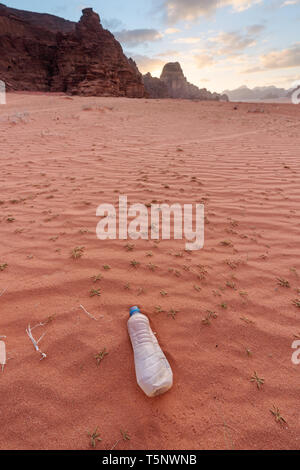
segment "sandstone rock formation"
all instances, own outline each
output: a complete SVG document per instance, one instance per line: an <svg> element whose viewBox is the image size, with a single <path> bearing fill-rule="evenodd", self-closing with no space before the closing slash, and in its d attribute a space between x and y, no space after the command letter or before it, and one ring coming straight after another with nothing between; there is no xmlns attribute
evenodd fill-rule
<svg viewBox="0 0 300 470"><path fill-rule="evenodd" d="M102 27L99 16L90 8L85 8L79 23L70 22L52 15L43 15L9 8L0 4L0 77L6 84L8 89L35 91L52 91L83 95L141 97L145 96L145 91L142 76L133 61L125 56L121 46L111 33Z"/></svg>
<svg viewBox="0 0 300 470"><path fill-rule="evenodd" d="M145 88L150 98L155 98L159 99L164 98L169 98L169 91L167 86L163 81L158 78L154 77L149 73L143 76L143 77Z"/></svg>
<svg viewBox="0 0 300 470"><path fill-rule="evenodd" d="M155 78L148 74L144 75L144 84L147 92L151 98L168 98L183 99L206 100L211 100L220 101L218 100L228 101L228 96L209 92L206 88L200 89L196 86L188 82L179 63L175 62L176 63L169 63L164 66L160 79Z"/></svg>

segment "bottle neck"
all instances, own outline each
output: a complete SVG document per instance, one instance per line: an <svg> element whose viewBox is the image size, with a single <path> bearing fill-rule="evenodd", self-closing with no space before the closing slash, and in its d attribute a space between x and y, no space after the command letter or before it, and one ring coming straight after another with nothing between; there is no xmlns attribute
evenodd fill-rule
<svg viewBox="0 0 300 470"><path fill-rule="evenodd" d="M134 315L134 314L141 313L139 308L136 306L134 308L133 306L130 310L130 317Z"/></svg>

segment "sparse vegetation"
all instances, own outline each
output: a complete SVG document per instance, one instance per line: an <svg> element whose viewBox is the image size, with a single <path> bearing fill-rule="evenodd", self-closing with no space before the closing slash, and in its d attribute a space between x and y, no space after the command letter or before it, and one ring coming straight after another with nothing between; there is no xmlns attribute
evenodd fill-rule
<svg viewBox="0 0 300 470"><path fill-rule="evenodd" d="M234 282L232 281L227 281L226 284L226 286L234 290L236 290L236 286Z"/></svg>
<svg viewBox="0 0 300 470"><path fill-rule="evenodd" d="M277 278L278 284L279 286L287 288L290 288L290 284L289 281L283 278Z"/></svg>
<svg viewBox="0 0 300 470"><path fill-rule="evenodd" d="M76 247L72 250L71 255L72 258L75 259L81 258L83 256L84 250L85 249L82 245L81 247Z"/></svg>
<svg viewBox="0 0 300 470"><path fill-rule="evenodd" d="M128 431L124 430L125 431L121 430L120 429L121 435L122 437L118 440L116 442L112 448L110 449L113 450L114 450L121 440L125 441L129 441L130 439L130 435L129 437Z"/></svg>
<svg viewBox="0 0 300 470"><path fill-rule="evenodd" d="M55 312L53 315L49 315L42 323L44 324L48 324L53 322L55 320L56 316Z"/></svg>
<svg viewBox="0 0 300 470"><path fill-rule="evenodd" d="M95 355L96 363L97 361L97 366L99 366L101 362L104 358L104 357L108 355L108 351L107 353L106 348L104 348L104 349Z"/></svg>
<svg viewBox="0 0 300 470"><path fill-rule="evenodd" d="M101 296L101 292L100 289L91 289L90 293L90 297L99 296Z"/></svg>
<svg viewBox="0 0 300 470"><path fill-rule="evenodd" d="M294 305L299 308L300 308L300 299L296 299L292 301L293 305ZM1 269L1 265L0 267Z"/></svg>
<svg viewBox="0 0 300 470"><path fill-rule="evenodd" d="M206 317L202 320L202 324L206 325L210 325L212 319L216 319L217 318L217 314L213 311L207 310L207 314Z"/></svg>
<svg viewBox="0 0 300 470"><path fill-rule="evenodd" d="M130 262L131 266L133 266L135 268L139 267L141 263L135 260L133 260Z"/></svg>
<svg viewBox="0 0 300 470"><path fill-rule="evenodd" d="M168 314L168 316L172 316L173 320L177 319L176 318L176 316L178 312L179 311L172 308Z"/></svg>
<svg viewBox="0 0 300 470"><path fill-rule="evenodd" d="M259 390L262 386L263 386L265 381L264 378L257 377L259 376L257 374L254 370L254 373L252 377L251 378L251 382L254 382L256 385Z"/></svg>
<svg viewBox="0 0 300 470"><path fill-rule="evenodd" d="M296 268L292 267L291 269L290 267L290 271L298 278L299 276L297 271Z"/></svg>
<svg viewBox="0 0 300 470"><path fill-rule="evenodd" d="M273 404L273 409L270 409L271 414L274 416L276 422L280 424L281 425L287 424L286 420L282 417L280 411L278 407L275 407Z"/></svg>
<svg viewBox="0 0 300 470"><path fill-rule="evenodd" d="M227 247L232 247L233 245L231 241L229 240L224 240L220 242L221 245Z"/></svg>
<svg viewBox="0 0 300 470"><path fill-rule="evenodd" d="M163 310L161 306L156 306L155 308L156 312L161 313L163 312Z"/></svg>
<svg viewBox="0 0 300 470"><path fill-rule="evenodd" d="M100 442L103 440L100 438L100 434L98 432L98 427L96 427L96 429L92 432L87 435L90 437L90 445L94 448L96 448L98 442Z"/></svg>
<svg viewBox="0 0 300 470"><path fill-rule="evenodd" d="M251 320L244 316L239 318L246 323L250 324L254 324L254 321Z"/></svg>
<svg viewBox="0 0 300 470"><path fill-rule="evenodd" d="M134 244L129 244L129 243L125 245L125 249L128 251L133 251L133 250L135 246Z"/></svg>
<svg viewBox="0 0 300 470"><path fill-rule="evenodd" d="M244 291L240 291L239 294L241 297L246 298L248 296L248 292Z"/></svg>
<svg viewBox="0 0 300 470"><path fill-rule="evenodd" d="M152 263L150 263L149 262L148 267L151 271L155 271L158 267L158 266Z"/></svg>

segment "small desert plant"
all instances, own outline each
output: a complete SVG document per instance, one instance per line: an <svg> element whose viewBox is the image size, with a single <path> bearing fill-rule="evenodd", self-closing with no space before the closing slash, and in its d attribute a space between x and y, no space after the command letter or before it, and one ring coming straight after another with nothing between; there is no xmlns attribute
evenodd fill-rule
<svg viewBox="0 0 300 470"><path fill-rule="evenodd" d="M0 271L4 271L8 266L8 264L6 263L2 264L0 266Z"/></svg>
<svg viewBox="0 0 300 470"><path fill-rule="evenodd" d="M96 448L97 442L99 442L103 440L100 438L100 434L98 434L98 427L96 427L96 429L92 432L87 435L90 437L90 445L94 448Z"/></svg>
<svg viewBox="0 0 300 470"><path fill-rule="evenodd" d="M106 270L110 270L111 268L111 266L109 265L105 265L102 267Z"/></svg>
<svg viewBox="0 0 300 470"><path fill-rule="evenodd" d="M81 247L76 247L72 250L71 255L72 258L75 259L81 258L84 252L84 248L85 249L82 245Z"/></svg>
<svg viewBox="0 0 300 470"><path fill-rule="evenodd" d="M258 389L260 389L263 385L265 381L263 378L258 377L257 373L254 370L254 373L252 377L251 378L251 382L255 382Z"/></svg>
<svg viewBox="0 0 300 470"><path fill-rule="evenodd" d="M244 291L240 291L239 294L240 296L245 298L246 297L248 296L248 292Z"/></svg>
<svg viewBox="0 0 300 470"><path fill-rule="evenodd" d="M289 281L283 278L277 278L278 284L279 286L287 288L290 288L290 284Z"/></svg>
<svg viewBox="0 0 300 470"><path fill-rule="evenodd" d="M106 350L106 348L104 348L104 349L95 355L96 363L97 361L97 366L99 366L101 362L108 353Z"/></svg>
<svg viewBox="0 0 300 470"><path fill-rule="evenodd" d="M246 323L251 324L252 324L255 322L251 320L244 316L239 318Z"/></svg>
<svg viewBox="0 0 300 470"><path fill-rule="evenodd" d="M236 269L238 267L239 263L240 262L233 260L228 260L230 259L226 260L225 259L225 263L232 269Z"/></svg>
<svg viewBox="0 0 300 470"><path fill-rule="evenodd" d="M271 414L274 416L276 422L280 424L281 425L287 424L286 420L282 417L280 411L278 407L275 407L273 404L273 409L270 409Z"/></svg>
<svg viewBox="0 0 300 470"><path fill-rule="evenodd" d="M230 223L231 227L237 227L239 225L237 221L232 219L230 219L229 225Z"/></svg>
<svg viewBox="0 0 300 470"><path fill-rule="evenodd" d="M215 312L207 310L207 314L205 318L202 320L202 324L206 325L210 325L212 319L216 319L217 318L217 314Z"/></svg>
<svg viewBox="0 0 300 470"><path fill-rule="evenodd" d="M220 242L221 245L227 247L232 247L233 245L231 241L229 240L224 240Z"/></svg>
<svg viewBox="0 0 300 470"><path fill-rule="evenodd" d="M102 279L102 275L99 273L99 274L92 277L93 282L96 283L96 282L101 280Z"/></svg>
<svg viewBox="0 0 300 470"><path fill-rule="evenodd" d="M126 250L128 251L132 251L134 249L135 245L133 244L129 244L129 243L125 245Z"/></svg>
<svg viewBox="0 0 300 470"><path fill-rule="evenodd" d="M140 262L136 261L137 260L133 260L130 262L131 266L134 266L132 267L136 268L140 266Z"/></svg>
<svg viewBox="0 0 300 470"><path fill-rule="evenodd" d="M297 307L300 308L300 299L296 299L291 302ZM1 270L1 265L0 268Z"/></svg>
<svg viewBox="0 0 300 470"><path fill-rule="evenodd" d="M296 271L296 268L292 267L291 269L290 267L290 271L294 274L295 274L296 277L300 277L298 275L297 269Z"/></svg>
<svg viewBox="0 0 300 470"><path fill-rule="evenodd" d="M176 314L177 316L178 311L174 309L171 309L169 313L168 312L168 316L172 316L173 320L177 319L176 318Z"/></svg>
<svg viewBox="0 0 300 470"><path fill-rule="evenodd" d="M162 313L163 311L162 307L159 305L160 306L156 306L155 309L158 313Z"/></svg>
<svg viewBox="0 0 300 470"><path fill-rule="evenodd" d="M48 324L53 322L54 321L56 317L56 313L52 314L54 315L50 315L41 323L46 324Z"/></svg>
<svg viewBox="0 0 300 470"><path fill-rule="evenodd" d="M99 296L101 296L101 292L100 289L91 289L90 293L90 297Z"/></svg>
<svg viewBox="0 0 300 470"><path fill-rule="evenodd" d="M222 295L220 292L217 292L219 291L215 289L212 291L214 296L219 297L223 296Z"/></svg>
<svg viewBox="0 0 300 470"><path fill-rule="evenodd" d="M152 263L150 263L149 262L148 267L151 271L155 271L158 267L158 266Z"/></svg>
<svg viewBox="0 0 300 470"><path fill-rule="evenodd" d="M226 286L234 290L236 290L236 286L234 282L232 281L227 281L226 284Z"/></svg>
<svg viewBox="0 0 300 470"><path fill-rule="evenodd" d="M118 445L121 440L125 441L125 442L130 440L130 437L127 431L125 430L120 430L121 434L122 437L118 440L116 442L114 445L111 450L114 450L117 445Z"/></svg>
<svg viewBox="0 0 300 470"><path fill-rule="evenodd" d="M127 431L120 430L122 437L123 440L125 441L130 440L130 437Z"/></svg>

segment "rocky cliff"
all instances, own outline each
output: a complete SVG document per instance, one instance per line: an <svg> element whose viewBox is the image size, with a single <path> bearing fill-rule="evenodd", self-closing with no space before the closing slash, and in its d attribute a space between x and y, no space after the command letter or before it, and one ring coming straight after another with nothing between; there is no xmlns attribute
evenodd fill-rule
<svg viewBox="0 0 300 470"><path fill-rule="evenodd" d="M155 98L159 99L164 98L169 98L169 91L167 86L163 81L158 78L154 77L149 73L147 73L147 74L143 76L144 84L146 90L150 98Z"/></svg>
<svg viewBox="0 0 300 470"><path fill-rule="evenodd" d="M34 91L52 91L83 95L141 97L145 96L145 91L142 76L133 61L125 56L121 46L111 33L102 27L99 16L90 8L85 8L82 12L82 16L79 22L75 23L50 15L45 15L8 8L0 3L0 77L6 84L8 89Z"/></svg>
<svg viewBox="0 0 300 470"><path fill-rule="evenodd" d="M209 92L206 88L200 89L196 86L188 82L179 63L175 62L176 63L169 63L164 66L160 79L152 77L149 73L143 76L145 88L151 98L165 98L186 99L211 100L220 101L218 100L228 101L228 96Z"/></svg>

